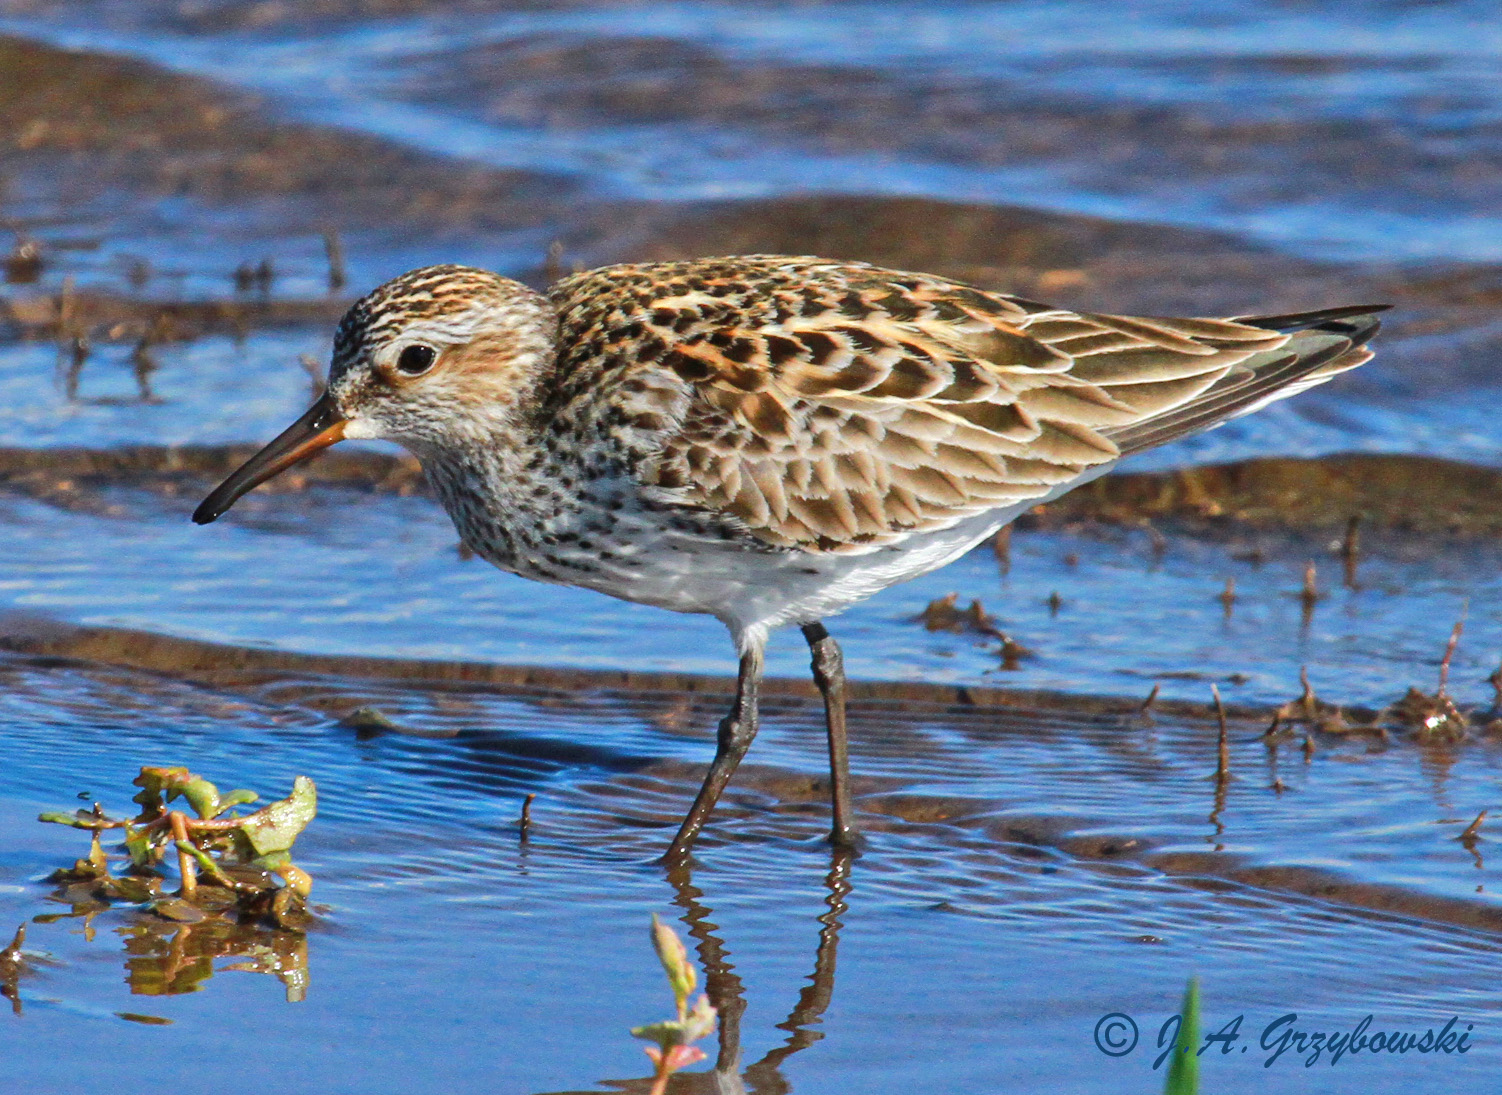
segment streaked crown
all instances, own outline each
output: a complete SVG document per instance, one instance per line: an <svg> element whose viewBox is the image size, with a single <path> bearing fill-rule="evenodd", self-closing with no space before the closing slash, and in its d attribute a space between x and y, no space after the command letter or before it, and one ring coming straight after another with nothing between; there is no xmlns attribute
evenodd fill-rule
<svg viewBox="0 0 1502 1095"><path fill-rule="evenodd" d="M417 269L385 283L354 304L342 318L335 335L329 382L330 394L350 424L347 436L386 438L420 446L442 444L453 431L464 433L504 420L517 404L530 396L532 383L553 357L557 321L546 299L521 283L471 266L439 265Z"/></svg>

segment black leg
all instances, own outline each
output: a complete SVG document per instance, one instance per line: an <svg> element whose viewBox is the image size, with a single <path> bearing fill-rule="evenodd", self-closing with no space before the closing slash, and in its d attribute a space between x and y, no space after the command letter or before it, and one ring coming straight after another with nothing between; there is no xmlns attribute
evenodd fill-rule
<svg viewBox="0 0 1502 1095"><path fill-rule="evenodd" d="M845 697L846 689L842 654L837 643L820 622L803 625L802 631L811 649L813 677L824 699L830 763L831 794L833 819L830 841L839 848L853 846L856 841L850 792Z"/></svg>
<svg viewBox="0 0 1502 1095"><path fill-rule="evenodd" d="M759 688L763 671L763 651L760 643L741 656L736 695L732 711L720 722L716 755L697 797L664 859L670 864L684 861L694 841L711 814L724 788L748 750L757 732Z"/></svg>

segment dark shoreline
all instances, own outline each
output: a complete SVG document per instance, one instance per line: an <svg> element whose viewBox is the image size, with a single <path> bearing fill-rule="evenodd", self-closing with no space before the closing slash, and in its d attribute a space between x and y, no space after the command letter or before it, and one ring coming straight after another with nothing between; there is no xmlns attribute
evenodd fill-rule
<svg viewBox="0 0 1502 1095"><path fill-rule="evenodd" d="M1313 458L1271 457L1158 472L1118 472L1086 485L1020 519L1020 527L1052 527L1084 521L1123 525L1165 521L1178 533L1219 537L1238 529L1323 534L1343 527L1354 516L1366 527L1424 536L1485 537L1502 533L1502 470L1417 455L1352 453ZM207 489L252 456L258 445L121 447L0 448L0 488L68 507L86 505L89 493L118 486L176 496ZM420 466L409 454L337 448L260 488L269 495L296 495L316 486L404 495L425 492Z"/></svg>

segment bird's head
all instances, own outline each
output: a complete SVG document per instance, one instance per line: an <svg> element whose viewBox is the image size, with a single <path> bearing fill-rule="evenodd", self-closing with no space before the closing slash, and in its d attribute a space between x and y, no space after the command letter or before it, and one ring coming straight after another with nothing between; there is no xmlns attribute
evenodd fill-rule
<svg viewBox="0 0 1502 1095"><path fill-rule="evenodd" d="M417 269L384 284L350 307L336 331L326 393L299 419L231 475L194 511L193 520L203 525L223 514L241 495L316 452L345 439L380 439L397 441L420 455L485 441L512 422L535 389L532 383L552 358L557 321L546 299L522 284L476 268L448 265Z"/></svg>

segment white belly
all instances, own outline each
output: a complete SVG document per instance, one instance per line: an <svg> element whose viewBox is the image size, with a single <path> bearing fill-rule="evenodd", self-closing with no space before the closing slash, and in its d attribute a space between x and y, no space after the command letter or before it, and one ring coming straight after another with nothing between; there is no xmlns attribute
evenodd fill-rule
<svg viewBox="0 0 1502 1095"><path fill-rule="evenodd" d="M885 588L935 570L960 557L1022 513L1110 470L1107 464L1039 498L980 513L947 528L914 534L899 542L859 553L841 554L783 551L753 552L735 543L692 538L641 529L641 539L619 554L618 563L588 577L572 576L570 582L625 599L677 611L715 615L731 629L739 646L759 640L779 626L812 622L833 615Z"/></svg>

